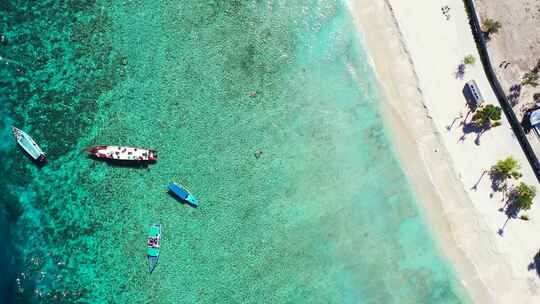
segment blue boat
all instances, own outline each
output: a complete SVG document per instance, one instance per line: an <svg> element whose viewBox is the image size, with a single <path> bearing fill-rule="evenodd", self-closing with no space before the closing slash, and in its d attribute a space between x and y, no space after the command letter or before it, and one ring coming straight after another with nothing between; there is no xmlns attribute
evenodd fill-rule
<svg viewBox="0 0 540 304"><path fill-rule="evenodd" d="M196 198L184 187L180 185L174 183L170 183L168 186L169 191L175 195L177 197L183 201L189 204L194 206L198 206L198 202Z"/></svg>
<svg viewBox="0 0 540 304"><path fill-rule="evenodd" d="M162 228L161 224L153 224L150 229L148 238L147 247L147 255L148 261L149 273L152 273L156 266L158 262L160 251L160 244L161 240Z"/></svg>

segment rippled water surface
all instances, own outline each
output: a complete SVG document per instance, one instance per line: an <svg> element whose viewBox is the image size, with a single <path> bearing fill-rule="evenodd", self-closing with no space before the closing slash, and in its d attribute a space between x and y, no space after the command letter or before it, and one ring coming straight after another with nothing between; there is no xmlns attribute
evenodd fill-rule
<svg viewBox="0 0 540 304"><path fill-rule="evenodd" d="M340 1L103 1L6 1L0 2L0 109L2 116L0 127L0 226L2 267L1 290L6 303L456 303L465 302L451 268L441 256L417 208L414 196L393 153L377 107L379 102L374 78L350 16ZM97 144L118 144L157 148L160 161L147 166L126 166L93 160L84 155L84 147ZM8 128L13 124L30 133L48 154L50 163L39 169L16 146ZM163 223L164 231L160 261L152 276L148 274L145 260L146 233L151 223ZM199 198L201 207L195 209L181 204L166 194L165 185L172 180L184 184Z"/></svg>

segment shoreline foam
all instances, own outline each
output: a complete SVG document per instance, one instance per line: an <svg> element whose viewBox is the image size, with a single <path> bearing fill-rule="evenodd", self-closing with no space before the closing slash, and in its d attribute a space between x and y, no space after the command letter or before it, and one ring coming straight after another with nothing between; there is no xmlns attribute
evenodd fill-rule
<svg viewBox="0 0 540 304"><path fill-rule="evenodd" d="M504 247L519 241L511 236L498 239L493 226L499 213L486 219L486 212L497 213L494 206L484 206L487 210L478 209L486 201L498 201L498 196L489 197L487 181L488 177L484 177L475 194L480 194L484 197L473 196L466 190L470 180L477 180L481 173L477 166L463 172L463 163L474 161L475 155L466 156L467 151L458 152L462 144L451 141L450 135L442 134L446 118L450 120L457 115L449 112L445 103L453 96L445 96L435 101L427 99L434 95L426 94L421 90L441 86L442 95L445 89L452 90L457 83L434 83L428 78L439 62L430 62L430 58L424 58L418 53L412 55L408 47L411 41L427 42L421 38L411 37L411 32L429 30L418 26L422 23L410 24L421 15L441 13L429 9L446 4L450 5L458 21L450 20L451 24L459 23L453 31L462 35L470 35L467 39L473 44L462 3L458 0L448 3L416 4L416 16L402 7L395 11L392 0L376 3L347 3L362 34L363 41L372 59L372 63L384 95L382 111L395 145L397 154L421 201L421 208L434 231L440 247L455 269L464 287L475 303L505 303L511 299L520 303L528 303L537 297L529 282L532 282L526 268L521 269L525 276L516 274L516 266L511 264L517 253L509 253ZM505 132L505 137L498 143L484 134L481 144L486 148L501 149L520 160L525 182L536 185L532 172L518 145L504 147L513 139L504 117L502 127L487 132ZM440 60L449 65L457 65L460 61L452 62L455 56L460 57L459 47L454 46L439 54ZM479 64L466 72L483 82L483 88L491 103L491 88L485 85L483 73ZM499 153L483 154L479 152L477 157L487 158L479 165L485 167L485 163L499 158ZM422 45L428 51L437 52L441 49L435 40L433 45ZM436 25L431 30L445 35L448 30ZM535 229L530 222L526 229L532 237ZM401 24L399 19L410 21L407 25ZM470 45L457 45L467 49Z"/></svg>

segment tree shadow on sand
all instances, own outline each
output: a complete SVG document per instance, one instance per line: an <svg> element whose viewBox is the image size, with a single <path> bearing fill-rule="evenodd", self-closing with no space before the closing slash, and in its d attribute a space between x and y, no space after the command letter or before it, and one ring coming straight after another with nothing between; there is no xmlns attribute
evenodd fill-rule
<svg viewBox="0 0 540 304"><path fill-rule="evenodd" d="M514 219L518 218L520 211L524 211L530 209L523 206L523 196L520 196L518 189L520 187L515 187L510 190L505 189L503 194L504 196L503 201L505 201L505 205L499 209L500 212L504 212L507 217L502 227L497 232L502 238L504 230L510 219ZM519 219L525 220L529 220L528 215L522 215Z"/></svg>
<svg viewBox="0 0 540 304"><path fill-rule="evenodd" d="M512 107L514 107L519 101L519 99L521 95L522 85L520 84L515 84L511 86L509 90L509 95L508 93L507 98Z"/></svg>
<svg viewBox="0 0 540 304"><path fill-rule="evenodd" d="M490 172L486 170L483 170L482 173L477 181L471 188L471 190L472 190L476 191L478 186L486 173Z"/></svg>
<svg viewBox="0 0 540 304"><path fill-rule="evenodd" d="M490 177L491 181L491 188L493 192L503 191L503 196L505 195L508 187L507 182L508 178L501 173L499 173L491 169L488 173Z"/></svg>
<svg viewBox="0 0 540 304"><path fill-rule="evenodd" d="M491 128L492 127L481 127L471 121L468 122L464 121L462 130L463 134L462 135L459 139L460 142L463 142L469 134L476 134L476 139L475 137L474 142L476 145L480 145L480 141L481 135Z"/></svg>
<svg viewBox="0 0 540 304"><path fill-rule="evenodd" d="M462 64L459 64L454 74L454 77L457 79L461 80L463 79L465 74L466 66L464 63L460 63Z"/></svg>
<svg viewBox="0 0 540 304"><path fill-rule="evenodd" d="M511 199L508 199L504 206L498 210L506 214L507 218L505 222L501 228L499 229L497 233L501 236L503 236L504 232L504 230L510 219L516 219L518 216L520 209L513 203Z"/></svg>
<svg viewBox="0 0 540 304"><path fill-rule="evenodd" d="M464 142L468 134L475 133L476 137L474 141L476 145L480 145L480 138L482 134L492 127L488 125L484 126L478 126L478 124L474 123L472 118L474 115L469 119L470 116L477 111L478 105L467 86L463 86L462 93L466 101L466 105L469 110L466 115L461 124L463 135L459 138L459 142Z"/></svg>
<svg viewBox="0 0 540 304"><path fill-rule="evenodd" d="M540 277L540 249L533 258L533 260L528 266L528 271L535 270L537 275Z"/></svg>

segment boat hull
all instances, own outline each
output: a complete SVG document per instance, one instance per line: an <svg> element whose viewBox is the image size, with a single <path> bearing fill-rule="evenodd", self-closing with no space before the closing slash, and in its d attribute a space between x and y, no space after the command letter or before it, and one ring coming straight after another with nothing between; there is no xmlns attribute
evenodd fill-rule
<svg viewBox="0 0 540 304"><path fill-rule="evenodd" d="M120 161L133 161L137 162L157 161L157 152L156 150L141 148L122 146L95 146L87 149L86 151L91 155L98 158L105 159L115 160Z"/></svg>
<svg viewBox="0 0 540 304"><path fill-rule="evenodd" d="M48 162L45 154L36 142L28 134L21 130L15 127L12 127L12 132L19 145L33 160L43 164Z"/></svg>
<svg viewBox="0 0 540 304"><path fill-rule="evenodd" d="M45 163L44 164L48 162L48 159L47 159L45 154L41 154L38 158L37 161L41 163Z"/></svg>
<svg viewBox="0 0 540 304"><path fill-rule="evenodd" d="M159 256L148 256L148 270L150 274L153 272L157 265L159 258Z"/></svg>
<svg viewBox="0 0 540 304"><path fill-rule="evenodd" d="M148 267L149 273L152 273L158 264L160 252L160 246L162 230L162 224L153 224L150 228L148 237L147 250Z"/></svg>
<svg viewBox="0 0 540 304"><path fill-rule="evenodd" d="M194 196L184 187L180 185L174 183L170 183L168 186L169 191L176 197L185 202L193 206L198 206L198 201L195 196Z"/></svg>

